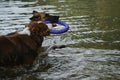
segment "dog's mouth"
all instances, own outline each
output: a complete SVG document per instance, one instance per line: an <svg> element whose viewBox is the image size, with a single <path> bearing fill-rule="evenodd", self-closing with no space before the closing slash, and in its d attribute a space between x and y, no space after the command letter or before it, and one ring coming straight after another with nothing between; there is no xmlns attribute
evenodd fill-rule
<svg viewBox="0 0 120 80"><path fill-rule="evenodd" d="M45 19L46 21L50 21L52 23L57 23L59 20L59 16L54 16L49 14L45 14Z"/></svg>

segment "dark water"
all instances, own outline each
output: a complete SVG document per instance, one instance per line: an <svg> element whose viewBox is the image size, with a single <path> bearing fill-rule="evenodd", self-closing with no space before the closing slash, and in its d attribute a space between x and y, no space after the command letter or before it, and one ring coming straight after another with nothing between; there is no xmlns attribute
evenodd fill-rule
<svg viewBox="0 0 120 80"><path fill-rule="evenodd" d="M41 61L41 57L35 62L38 62L31 67L22 68L16 68L0 69L0 80L120 80L120 26L120 0L1 0L0 3L0 35L5 34L19 30L23 29L25 24L29 21L29 18L33 15L31 14L33 10L42 11L55 15L59 15L61 20L66 22L68 23L70 27L69 31L63 34L57 35L52 35L48 37L46 37L44 42L43 45L65 44L69 46L67 48L48 51L49 55L48 57Z"/></svg>

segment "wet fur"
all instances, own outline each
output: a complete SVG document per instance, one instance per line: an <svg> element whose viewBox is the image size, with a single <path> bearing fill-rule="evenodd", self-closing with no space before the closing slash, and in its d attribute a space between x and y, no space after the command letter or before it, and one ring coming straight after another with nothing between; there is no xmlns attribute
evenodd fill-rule
<svg viewBox="0 0 120 80"><path fill-rule="evenodd" d="M25 34L17 34L17 33L13 35L5 36L0 36L0 66L12 66L28 64L32 64L37 56L38 56L38 52L37 51L40 46L41 48L42 43L44 39L44 35L45 36L49 35L48 27L44 24L43 23L37 24L39 23L35 23L31 25L30 28L31 35L30 36Z"/></svg>

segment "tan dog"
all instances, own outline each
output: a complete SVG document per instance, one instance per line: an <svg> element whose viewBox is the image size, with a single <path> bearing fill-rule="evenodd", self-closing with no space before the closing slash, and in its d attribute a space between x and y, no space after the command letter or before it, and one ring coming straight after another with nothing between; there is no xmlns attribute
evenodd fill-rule
<svg viewBox="0 0 120 80"><path fill-rule="evenodd" d="M44 21L46 16L46 13L44 12L33 11L33 16L29 19L32 21Z"/></svg>
<svg viewBox="0 0 120 80"><path fill-rule="evenodd" d="M37 22L41 23L45 21L46 15L46 13L45 12L41 12L33 11L33 15L30 19L30 21L27 25L26 23L26 27L29 27L32 23Z"/></svg>

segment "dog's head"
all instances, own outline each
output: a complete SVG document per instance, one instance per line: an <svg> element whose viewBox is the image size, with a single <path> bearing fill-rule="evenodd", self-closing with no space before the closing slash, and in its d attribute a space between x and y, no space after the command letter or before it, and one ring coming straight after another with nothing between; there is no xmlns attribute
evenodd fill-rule
<svg viewBox="0 0 120 80"><path fill-rule="evenodd" d="M33 11L33 16L30 18L28 18L32 21L44 21L45 19L46 13L45 12L41 12Z"/></svg>
<svg viewBox="0 0 120 80"><path fill-rule="evenodd" d="M32 21L43 21L47 20L51 22L51 23L55 23L58 22L59 18L59 16L54 16L44 12L33 11L33 16L29 19Z"/></svg>
<svg viewBox="0 0 120 80"><path fill-rule="evenodd" d="M50 34L49 29L47 25L43 23L39 23L35 22L34 24L33 22L29 28L30 32L32 33L30 34L41 36L45 37L43 36L49 36Z"/></svg>

